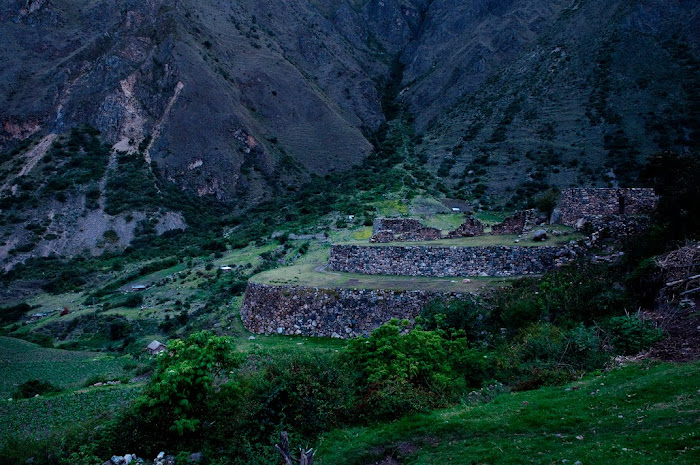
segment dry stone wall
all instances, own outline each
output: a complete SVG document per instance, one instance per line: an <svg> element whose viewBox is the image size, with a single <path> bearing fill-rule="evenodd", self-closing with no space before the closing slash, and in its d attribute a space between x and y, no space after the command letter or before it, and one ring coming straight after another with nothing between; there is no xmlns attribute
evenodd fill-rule
<svg viewBox="0 0 700 465"><path fill-rule="evenodd" d="M573 226L581 218L587 219L593 217L611 215L637 215L650 213L657 205L658 197L651 188L573 188L562 191L559 207L562 223Z"/></svg>
<svg viewBox="0 0 700 465"><path fill-rule="evenodd" d="M491 235L519 235L531 230L537 219L537 212L533 208L528 210L520 211L506 218L502 222L492 226Z"/></svg>
<svg viewBox="0 0 700 465"><path fill-rule="evenodd" d="M447 236L448 238L471 237L480 236L484 234L484 224L480 222L477 218L471 218L465 219L465 222L456 229L449 232Z"/></svg>
<svg viewBox="0 0 700 465"><path fill-rule="evenodd" d="M383 243L397 241L417 241L436 240L441 238L441 230L436 228L428 227L424 226L419 220L412 218L376 218L373 224L373 232L369 242L376 242Z"/></svg>
<svg viewBox="0 0 700 465"><path fill-rule="evenodd" d="M274 334L345 338L369 335L372 331L393 318L406 319L412 323L426 304L438 298L449 299L467 299L471 295L467 293L445 293L415 290L403 291L392 290L350 289L339 288L335 289L294 286L276 286L254 283L248 283L241 311L241 318L244 325L250 332L261 334Z"/></svg>
<svg viewBox="0 0 700 465"><path fill-rule="evenodd" d="M532 247L510 246L474 247L438 246L376 246L372 247L348 245L333 245L331 249L328 268L333 271L367 274L450 277L467 276L492 276L503 277L541 273L554 268L565 260L569 252L567 248L550 246Z"/></svg>

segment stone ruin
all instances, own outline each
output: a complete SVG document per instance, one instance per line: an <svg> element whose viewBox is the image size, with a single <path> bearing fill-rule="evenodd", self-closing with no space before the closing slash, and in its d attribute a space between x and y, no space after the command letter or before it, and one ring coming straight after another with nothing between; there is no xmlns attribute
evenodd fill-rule
<svg viewBox="0 0 700 465"><path fill-rule="evenodd" d="M573 226L584 221L593 232L586 238L563 247L549 246L524 247L520 246L459 247L451 246L405 245L375 247L351 245L332 245L327 269L334 271L367 274L456 277L465 276L516 276L541 273L560 266L588 253L602 238L624 239L632 237L649 223L642 215L649 212L656 206L658 198L651 189L589 189L565 189L557 212L562 223ZM423 305L436 297L464 299L469 296L446 292L412 291L393 291L386 289L326 289L313 287L264 285L249 282L241 311L241 317L246 328L257 333L289 334L343 338L368 334L391 318L405 318L413 322ZM416 219L375 219L371 242L424 241L439 239L443 235L439 229L425 227ZM516 213L493 227L491 234L521 235L532 230L534 226L546 221L535 209ZM484 234L484 225L474 218L468 218L459 228L446 234L448 238L477 236ZM596 259L611 260L620 253ZM534 234L546 238L546 230Z"/></svg>
<svg viewBox="0 0 700 465"><path fill-rule="evenodd" d="M558 209L560 216L560 222L566 225L575 226L580 219L587 220L594 217L609 216L628 216L649 214L655 209L658 202L658 197L652 188L573 188L562 191Z"/></svg>
<svg viewBox="0 0 700 465"><path fill-rule="evenodd" d="M328 267L329 271L375 275L425 276L446 277L487 276L508 277L543 273L568 261L569 251L568 247L550 246L472 246L395 245L375 247L337 244L331 246Z"/></svg>
<svg viewBox="0 0 700 465"><path fill-rule="evenodd" d="M537 222L538 218L536 209L530 209L517 212L506 218L500 223L492 226L491 233L493 235L520 235L530 231Z"/></svg>
<svg viewBox="0 0 700 465"><path fill-rule="evenodd" d="M473 237L480 236L484 234L484 224L477 219L472 217L466 219L464 223L454 230L449 232L447 236L448 238Z"/></svg>
<svg viewBox="0 0 700 465"><path fill-rule="evenodd" d="M422 241L437 240L441 238L442 234L440 229L424 226L419 220L412 218L376 218L373 224L373 232L369 242L381 243L385 243L397 241Z"/></svg>
<svg viewBox="0 0 700 465"><path fill-rule="evenodd" d="M245 297L240 313L243 324L249 331L260 334L297 335L338 338L352 338L369 334L384 323L393 318L410 321L412 325L422 308L431 301L439 298L448 300L472 298L470 294L448 292L413 290L319 288L288 285L283 286L249 283L247 287Z"/></svg>
<svg viewBox="0 0 700 465"><path fill-rule="evenodd" d="M379 218L374 221L373 228L373 232L369 242L378 243L400 242L415 241L428 241L437 240L443 238L441 229L424 226L418 219L410 218L399 218L395 219L387 218ZM447 233L446 238L472 237L479 236L484 234L484 224L475 218L467 218L461 226L454 230Z"/></svg>

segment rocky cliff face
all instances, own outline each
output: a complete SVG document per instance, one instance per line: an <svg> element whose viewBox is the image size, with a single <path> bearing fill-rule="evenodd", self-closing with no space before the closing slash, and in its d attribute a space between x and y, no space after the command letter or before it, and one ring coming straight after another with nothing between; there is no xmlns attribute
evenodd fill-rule
<svg viewBox="0 0 700 465"><path fill-rule="evenodd" d="M60 132L86 122L97 128L120 150L132 151L145 141L149 161L171 180L199 194L248 204L261 200L281 186L301 182L308 173L324 173L356 164L372 149L364 134L375 130L384 118L379 104L380 82L387 71L386 63L416 32L421 20L420 2L372 2L366 5L340 2L262 2L174 1L127 2L58 0L50 2L11 2L0 11L0 29L7 40L0 54L4 63L0 78L4 103L0 112L0 144L8 148L13 141L41 134Z"/></svg>

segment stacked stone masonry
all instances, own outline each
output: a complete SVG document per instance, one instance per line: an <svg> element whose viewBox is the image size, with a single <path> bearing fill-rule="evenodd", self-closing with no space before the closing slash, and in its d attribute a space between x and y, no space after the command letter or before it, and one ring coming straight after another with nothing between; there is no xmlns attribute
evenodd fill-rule
<svg viewBox="0 0 700 465"><path fill-rule="evenodd" d="M245 327L251 332L259 334L275 334L346 338L368 335L374 330L392 318L407 319L412 323L426 304L438 298L449 299L467 299L471 294L451 293L413 290L409 291L359 289L332 289L291 286L274 286L249 282L241 310L241 318Z"/></svg>
<svg viewBox="0 0 700 465"><path fill-rule="evenodd" d="M480 236L484 234L484 224L475 218L469 218L461 225L456 229L449 232L447 236L448 238L471 237Z"/></svg>
<svg viewBox="0 0 700 465"><path fill-rule="evenodd" d="M647 214L654 210L658 202L658 197L651 188L573 188L562 191L559 207L562 223L568 225L575 225L578 220L582 218L586 219L591 217L611 215L636 215Z"/></svg>
<svg viewBox="0 0 700 465"><path fill-rule="evenodd" d="M441 230L436 228L426 227L418 220L413 218L376 218L373 224L373 232L369 242L374 242L383 243L397 241L417 241L436 240L441 238Z"/></svg>
<svg viewBox="0 0 700 465"><path fill-rule="evenodd" d="M511 246L474 247L422 246L375 246L371 247L348 245L332 245L328 267L332 271L366 274L449 277L470 276L489 276L504 277L542 273L557 266L567 259L568 249L554 246L531 247Z"/></svg>
<svg viewBox="0 0 700 465"><path fill-rule="evenodd" d="M492 226L491 235L519 235L531 230L537 220L537 212L533 209L526 210L517 212L506 218L500 223Z"/></svg>

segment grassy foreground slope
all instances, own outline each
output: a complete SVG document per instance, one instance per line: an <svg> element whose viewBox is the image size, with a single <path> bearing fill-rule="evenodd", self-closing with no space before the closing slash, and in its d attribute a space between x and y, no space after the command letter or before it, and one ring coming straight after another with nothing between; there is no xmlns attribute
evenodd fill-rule
<svg viewBox="0 0 700 465"><path fill-rule="evenodd" d="M652 464L657 463L700 464L700 362L681 365L662 364L630 366L599 375L587 375L581 380L565 386L547 387L538 390L501 395L490 403L473 406L464 405L405 418L388 424L339 430L324 437L318 452L319 464L360 464L380 462L384 464L514 464L532 463L543 464L580 462L584 464Z"/></svg>
<svg viewBox="0 0 700 465"><path fill-rule="evenodd" d="M119 379L127 374L124 365L129 359L94 352L80 351L72 351L44 348L32 343L23 340L6 337L0 337L0 396L7 397L16 389L18 385L32 379L37 379L50 382L62 388L77 388L90 379L99 376L105 379Z"/></svg>

